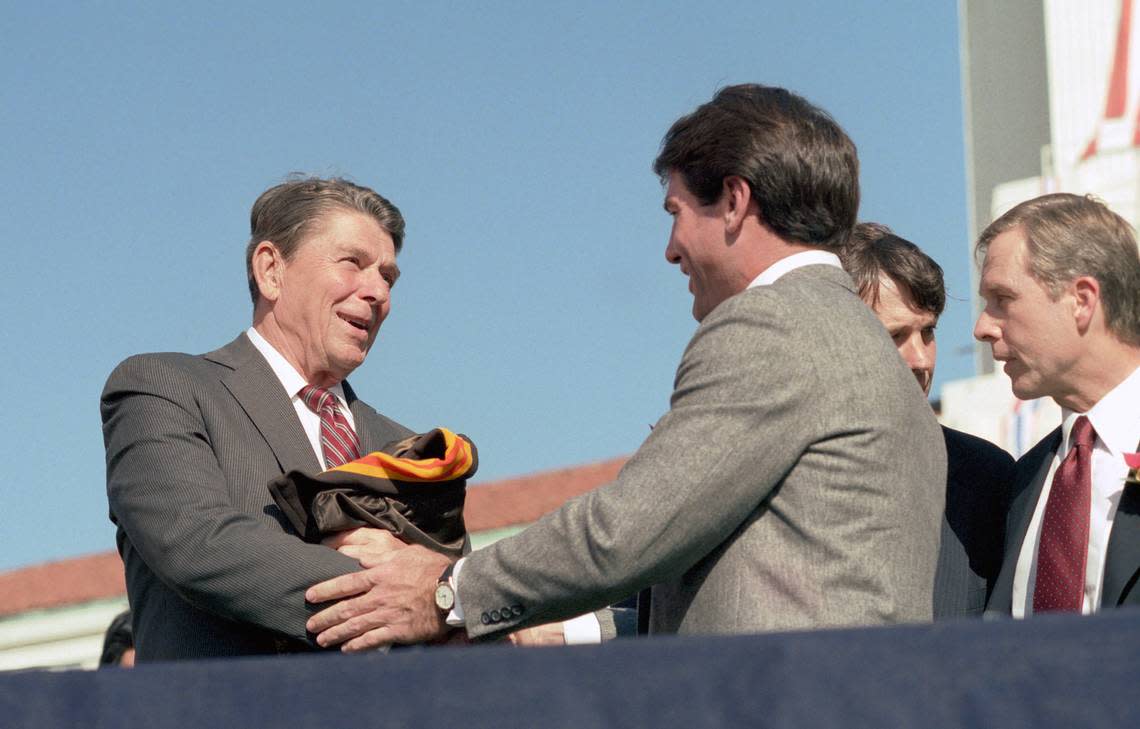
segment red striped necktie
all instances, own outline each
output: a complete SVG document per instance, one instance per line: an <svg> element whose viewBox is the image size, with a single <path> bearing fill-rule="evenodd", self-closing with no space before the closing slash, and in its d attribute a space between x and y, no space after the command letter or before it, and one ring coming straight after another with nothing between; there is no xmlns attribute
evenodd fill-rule
<svg viewBox="0 0 1140 729"><path fill-rule="evenodd" d="M326 469L332 469L359 458L359 442L356 434L340 409L336 398L330 391L306 384L299 393L306 406L320 417L320 438Z"/></svg>
<svg viewBox="0 0 1140 729"><path fill-rule="evenodd" d="M1033 613L1052 611L1082 612L1088 548L1091 499L1091 463L1096 434L1087 417L1082 415L1075 420L1071 435L1072 447L1056 470L1045 508L1037 556L1037 570L1033 598Z"/></svg>

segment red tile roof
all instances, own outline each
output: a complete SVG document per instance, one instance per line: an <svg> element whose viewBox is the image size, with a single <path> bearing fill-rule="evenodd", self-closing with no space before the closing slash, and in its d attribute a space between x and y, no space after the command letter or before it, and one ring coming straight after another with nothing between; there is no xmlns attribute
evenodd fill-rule
<svg viewBox="0 0 1140 729"><path fill-rule="evenodd" d="M0 616L19 613L29 610L55 607L105 598L110 598L125 594L125 586L122 563L116 551L100 553L27 567L0 574Z"/></svg>
<svg viewBox="0 0 1140 729"><path fill-rule="evenodd" d="M539 473L487 483L468 489L464 512L464 518L469 532L480 532L513 525L529 523L556 509L569 499L614 479L627 458L621 457L601 462Z"/></svg>
<svg viewBox="0 0 1140 729"><path fill-rule="evenodd" d="M544 472L475 485L469 488L465 508L465 521L470 532L479 532L533 522L543 515L558 508L563 502L613 479L627 458L621 457L597 463ZM124 595L125 587L122 564L117 552L110 551L22 568L0 574L0 617L36 609L54 608Z"/></svg>

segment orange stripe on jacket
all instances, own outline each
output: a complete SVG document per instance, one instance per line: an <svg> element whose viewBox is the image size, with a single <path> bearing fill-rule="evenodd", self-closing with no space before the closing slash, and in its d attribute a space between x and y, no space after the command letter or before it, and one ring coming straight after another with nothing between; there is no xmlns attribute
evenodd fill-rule
<svg viewBox="0 0 1140 729"><path fill-rule="evenodd" d="M473 460L470 444L446 428L440 428L447 446L444 458L422 459L399 458L382 452L374 452L325 472L345 472L372 477L409 482L434 482L450 480L461 476L471 467Z"/></svg>

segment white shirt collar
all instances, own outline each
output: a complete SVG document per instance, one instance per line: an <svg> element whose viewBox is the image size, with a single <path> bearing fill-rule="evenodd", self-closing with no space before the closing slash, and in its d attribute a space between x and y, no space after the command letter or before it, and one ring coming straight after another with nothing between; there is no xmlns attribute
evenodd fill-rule
<svg viewBox="0 0 1140 729"><path fill-rule="evenodd" d="M256 349L260 352L267 362L291 399L297 397L300 390L308 384L304 377L288 362L282 354L259 333L253 326L246 330L246 334ZM341 383L326 388L336 396L342 408L348 407Z"/></svg>
<svg viewBox="0 0 1140 729"><path fill-rule="evenodd" d="M1138 445L1137 440L1140 430L1140 368L1138 368L1104 396L1086 413L1098 437L1113 455L1135 452ZM1062 408L1063 449L1059 452L1066 453L1070 444L1069 440L1073 425L1080 413Z"/></svg>
<svg viewBox="0 0 1140 729"><path fill-rule="evenodd" d="M840 261L837 255L828 251L818 250L809 250L790 255L774 263L761 273L749 284L748 288L771 285L784 275L795 269L810 265L829 265L842 268Z"/></svg>

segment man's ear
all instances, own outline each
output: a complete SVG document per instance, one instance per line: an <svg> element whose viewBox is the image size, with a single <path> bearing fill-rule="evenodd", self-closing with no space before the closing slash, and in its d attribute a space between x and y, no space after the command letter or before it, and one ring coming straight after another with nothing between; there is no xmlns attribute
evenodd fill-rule
<svg viewBox="0 0 1140 729"><path fill-rule="evenodd" d="M1079 331L1083 333L1087 331L1098 312L1103 319L1103 312L1099 312L1100 306L1100 292L1099 282L1091 276L1080 276L1071 282L1070 289L1074 302L1074 313L1075 321Z"/></svg>
<svg viewBox="0 0 1140 729"><path fill-rule="evenodd" d="M735 236L740 230L750 210L752 199L750 184L741 177L733 175L725 178L723 182L722 193L723 214L727 232L731 236Z"/></svg>
<svg viewBox="0 0 1140 729"><path fill-rule="evenodd" d="M279 298L283 279L284 267L284 260L279 250L273 242L266 240L257 244L252 255L251 268L261 296L268 301L274 302Z"/></svg>

